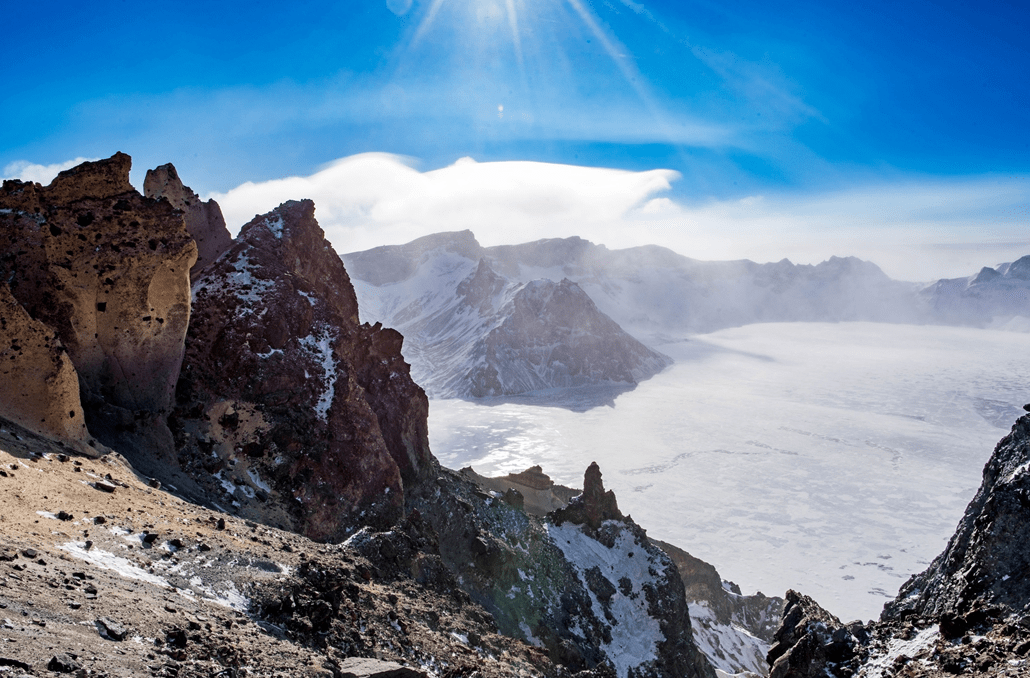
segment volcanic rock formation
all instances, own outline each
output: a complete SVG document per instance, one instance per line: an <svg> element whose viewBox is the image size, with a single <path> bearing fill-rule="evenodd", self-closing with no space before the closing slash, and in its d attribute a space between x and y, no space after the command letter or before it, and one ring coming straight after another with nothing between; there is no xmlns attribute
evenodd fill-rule
<svg viewBox="0 0 1030 678"><path fill-rule="evenodd" d="M1030 665L1030 510L1030 414L1020 418L997 447L984 469L982 484L946 548L923 573L913 576L902 588L897 598L886 605L880 620L867 626L855 621L845 626L807 597L789 591L783 620L768 658L772 667L771 678L830 676L844 678L855 675L932 677L956 674L978 676L1023 676Z"/></svg>
<svg viewBox="0 0 1030 678"><path fill-rule="evenodd" d="M428 448L426 396L411 380L401 353L402 337L392 330L357 324L357 304L346 270L315 221L312 201L289 202L245 225L233 245L194 281L194 316L187 339L187 353L179 386L176 428L182 458L195 477L204 480L212 496L220 496L243 513L321 540L341 540L361 524L389 525L401 515L405 483L414 483L434 464Z"/></svg>
<svg viewBox="0 0 1030 678"><path fill-rule="evenodd" d="M486 257L469 258L481 249L470 232L429 236L397 248L382 248L345 256L345 261L366 279L358 282L363 317L389 323L405 334L414 377L435 397L505 397L557 389L602 390L606 401L671 365L671 359L644 346L598 309L589 296L576 283L567 279L518 282L496 272L497 263Z"/></svg>
<svg viewBox="0 0 1030 678"><path fill-rule="evenodd" d="M172 405L190 313L189 269L196 259L196 246L184 226L182 216L169 205L144 198L129 185L130 157L119 153L104 161L88 162L59 174L49 186L6 180L0 193L0 271L13 295L30 316L55 331L78 374L87 426L100 441L131 456L141 453L168 461L175 459L172 441L164 420Z"/></svg>
<svg viewBox="0 0 1030 678"><path fill-rule="evenodd" d="M618 678L647 677L715 678L713 668L695 644L682 581L671 559L648 539L645 532L630 519L619 514L613 493L602 488L600 470L591 464L585 483L591 490L572 502L572 508L553 512L541 520L499 495L485 493L462 475L446 469L409 495L409 505L437 533L440 557L475 602L490 612L502 634L523 638L547 651L548 655L574 673L578 671L613 672Z"/></svg>
<svg viewBox="0 0 1030 678"><path fill-rule="evenodd" d="M3 415L29 429L48 436L73 442L79 451L92 456L99 453L88 446L90 439L80 401L78 376L59 339L53 330L30 316L11 294L8 285L0 283L0 388Z"/></svg>
<svg viewBox="0 0 1030 678"><path fill-rule="evenodd" d="M182 211L187 230L197 243L198 257L191 271L191 278L195 279L205 267L211 263L230 247L232 240L219 205L213 200L201 201L197 194L182 183L174 166L169 163L147 171L144 183L144 196L154 199L164 198L176 209Z"/></svg>
<svg viewBox="0 0 1030 678"><path fill-rule="evenodd" d="M212 260L190 273L198 254L192 233L212 233L217 206L194 210L196 198L169 165L149 174L148 199L128 185L129 157L121 154L62 173L50 186L5 181L0 197L0 347L4 380L0 388L0 609L17 610L22 623L4 622L23 658L0 657L0 663L30 672L116 670L121 673L188 676L262 674L348 675L359 657L402 661L408 674L510 676L657 678L714 678L714 671L693 643L683 584L674 565L617 506L594 464L588 469L583 496L559 517L528 514L516 491L494 496L458 474L441 468L428 450L426 394L411 380L399 332L358 322L357 300L343 264L323 236L310 201L289 202L245 225L231 247L206 249ZM573 284L518 287L526 296L578 298ZM468 296L485 300L493 288L488 268L468 285ZM540 470L521 479L539 486L551 483ZM530 318L520 326L530 335L548 337ZM550 311L574 318L576 309L558 305ZM84 465L75 451L103 456ZM104 643L125 643L120 654Z"/></svg>

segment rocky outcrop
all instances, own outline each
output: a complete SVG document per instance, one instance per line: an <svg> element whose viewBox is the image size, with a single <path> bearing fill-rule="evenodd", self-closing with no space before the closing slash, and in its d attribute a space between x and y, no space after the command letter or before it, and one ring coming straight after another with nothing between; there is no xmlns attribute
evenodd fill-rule
<svg viewBox="0 0 1030 678"><path fill-rule="evenodd" d="M505 495L487 493L461 475L442 469L440 476L411 495L408 503L437 534L441 559L468 595L492 614L501 633L526 639L571 673L588 670L604 676L607 671L621 678L671 676L715 678L713 669L694 644L682 583L670 559L647 539L646 534L628 518L618 518L613 495L599 486L600 472L590 471L591 497L600 498L600 504L565 513L562 521L554 513L542 520L520 508ZM585 521L599 514L605 517L595 529Z"/></svg>
<svg viewBox="0 0 1030 678"><path fill-rule="evenodd" d="M867 639L864 628L859 621L846 626L807 596L788 590L781 624L774 637L774 643L766 657L771 668L769 678L812 678L838 675L837 668L857 656L861 643L859 639Z"/></svg>
<svg viewBox="0 0 1030 678"><path fill-rule="evenodd" d="M196 279L202 270L216 259L230 247L232 240L219 205L214 200L202 201L194 191L182 183L174 166L169 163L147 171L144 182L144 196L154 199L165 199L176 209L182 211L187 230L196 242L198 250L197 260L191 270L191 279Z"/></svg>
<svg viewBox="0 0 1030 678"><path fill-rule="evenodd" d="M768 658L772 668L771 678L830 676L839 678L905 675L914 677L1024 675L1030 664L1030 532L1030 415L1021 417L997 447L984 469L982 486L968 507L947 547L924 572L912 577L902 588L897 598L886 605L880 620L864 627L859 621L844 626L807 597L789 591L783 620Z"/></svg>
<svg viewBox="0 0 1030 678"><path fill-rule="evenodd" d="M496 492L505 500L532 515L540 517L565 506L575 497L581 494L581 490L555 484L549 476L545 474L540 466L534 466L524 471L494 478L483 476L477 473L471 467L461 468L461 474L484 489Z"/></svg>
<svg viewBox="0 0 1030 678"><path fill-rule="evenodd" d="M963 615L975 609L1002 606L1014 610L1021 610L1030 603L1030 414L1017 420L1010 434L1001 440L984 468L982 484L966 511L944 552L938 556L924 572L913 577L903 586L897 599L885 607L884 618L896 618L908 614L922 616Z"/></svg>
<svg viewBox="0 0 1030 678"><path fill-rule="evenodd" d="M196 258L196 246L184 226L182 216L169 205L144 198L129 185L130 157L119 153L104 161L88 162L59 174L49 186L7 180L0 191L0 272L18 302L32 318L55 330L78 374L87 426L100 441L127 454L171 460L175 457L165 418L172 405L190 312L189 270Z"/></svg>
<svg viewBox="0 0 1030 678"><path fill-rule="evenodd" d="M362 525L387 526L400 517L406 484L414 484L435 465L428 448L427 399L412 381L400 351L403 338L393 330L357 324L357 303L346 271L316 222L312 201L289 202L244 226L231 248L201 274L194 283L194 312L178 394L176 433L183 464L217 497L245 515L297 531L317 540L338 541Z"/></svg>
<svg viewBox="0 0 1030 678"><path fill-rule="evenodd" d="M604 489L601 471L595 461L588 466L584 476L584 486L582 494L574 499L565 507L556 511L553 515L556 523L570 522L574 524L585 526L588 530L597 531L605 521L625 521L626 519L618 509L616 497L613 491Z"/></svg>

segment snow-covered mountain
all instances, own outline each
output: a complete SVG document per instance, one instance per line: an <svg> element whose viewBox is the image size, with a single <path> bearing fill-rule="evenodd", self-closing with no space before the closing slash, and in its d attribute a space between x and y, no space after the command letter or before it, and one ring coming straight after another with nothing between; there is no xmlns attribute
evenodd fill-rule
<svg viewBox="0 0 1030 678"><path fill-rule="evenodd" d="M475 256L482 250L469 232L428 237L398 248L381 248L344 257L347 266L355 268L354 286L362 305L362 318L396 326L405 336L405 353L412 365L414 379L433 397L465 397L506 396L548 390L606 385L630 386L663 370L672 361L635 340L602 312L576 283L566 279L512 280L496 273L488 258Z"/></svg>
<svg viewBox="0 0 1030 678"><path fill-rule="evenodd" d="M970 325L1020 331L1030 331L1030 254L1010 263L1001 264L995 268L985 267L978 273L967 278L943 279L929 285L920 291L920 297L931 307L933 317L940 323Z"/></svg>
<svg viewBox="0 0 1030 678"><path fill-rule="evenodd" d="M654 346L668 336L706 332L759 322L810 321L867 321L923 324L927 323L1030 330L1030 256L962 279L920 283L893 281L874 264L851 257L833 257L817 265L795 264L787 260L762 264L747 260L708 262L694 260L657 245L613 250L576 237L483 248L470 231L434 234L401 246L381 247L344 256L367 317L400 327L411 313L424 314L424 308L453 296L458 283L472 272L482 259L495 274L510 282L567 279L577 284L603 312L628 332ZM409 352L422 350L410 344L422 342L406 333Z"/></svg>

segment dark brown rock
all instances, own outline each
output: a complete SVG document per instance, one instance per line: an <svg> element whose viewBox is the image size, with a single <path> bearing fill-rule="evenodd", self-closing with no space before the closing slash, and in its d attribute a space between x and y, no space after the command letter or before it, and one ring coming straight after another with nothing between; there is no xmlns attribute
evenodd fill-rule
<svg viewBox="0 0 1030 678"><path fill-rule="evenodd" d="M626 520L618 508L614 491L605 491L600 470L596 462L592 462L585 471L583 493L571 501L568 506L554 512L555 519L559 524L566 521L586 526L593 530L597 530L605 520Z"/></svg>
<svg viewBox="0 0 1030 678"><path fill-rule="evenodd" d="M883 619L897 619L911 615L936 617L949 613L951 620L976 609L1000 605L1019 611L1030 603L1030 474L1030 415L1023 415L1013 426L1010 434L1000 441L984 468L982 484L966 511L944 552L938 556L924 572L914 576L902 586L897 599L885 606Z"/></svg>
<svg viewBox="0 0 1030 678"><path fill-rule="evenodd" d="M402 337L392 330L357 323L357 303L346 271L315 220L312 201L289 202L244 226L233 246L195 281L194 312L178 394L177 432L187 465L210 466L215 459L223 460L216 472L229 474L240 489L230 500L240 503L243 516L296 530L317 540L339 540L364 523L388 525L401 515L405 483L413 483L432 466L427 429L428 401L412 380L400 352ZM208 483L214 491L224 486Z"/></svg>
<svg viewBox="0 0 1030 678"><path fill-rule="evenodd" d="M809 597L791 590L787 592L782 622L774 637L774 642L766 658L771 667L769 678L813 678L836 674L831 670L837 665L854 658L859 644L848 628Z"/></svg>

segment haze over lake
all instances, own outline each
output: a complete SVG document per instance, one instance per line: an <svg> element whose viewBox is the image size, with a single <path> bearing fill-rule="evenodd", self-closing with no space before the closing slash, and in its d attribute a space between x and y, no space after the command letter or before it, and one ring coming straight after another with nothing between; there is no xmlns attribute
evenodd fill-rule
<svg viewBox="0 0 1030 678"><path fill-rule="evenodd" d="M1027 334L962 328L861 323L784 323L748 325L656 346L677 364L607 404L580 411L584 403L569 397L563 406L537 406L515 400L488 404L434 399L429 410L432 452L448 467L472 466L481 474L498 475L539 464L558 483L581 486L584 468L596 459L620 505L654 537L672 542L716 566L722 576L740 584L744 591L781 595L789 588L801 590L844 619L874 619L910 574L920 571L941 551L980 482L982 466L1030 399L1030 366L1026 362Z"/></svg>

